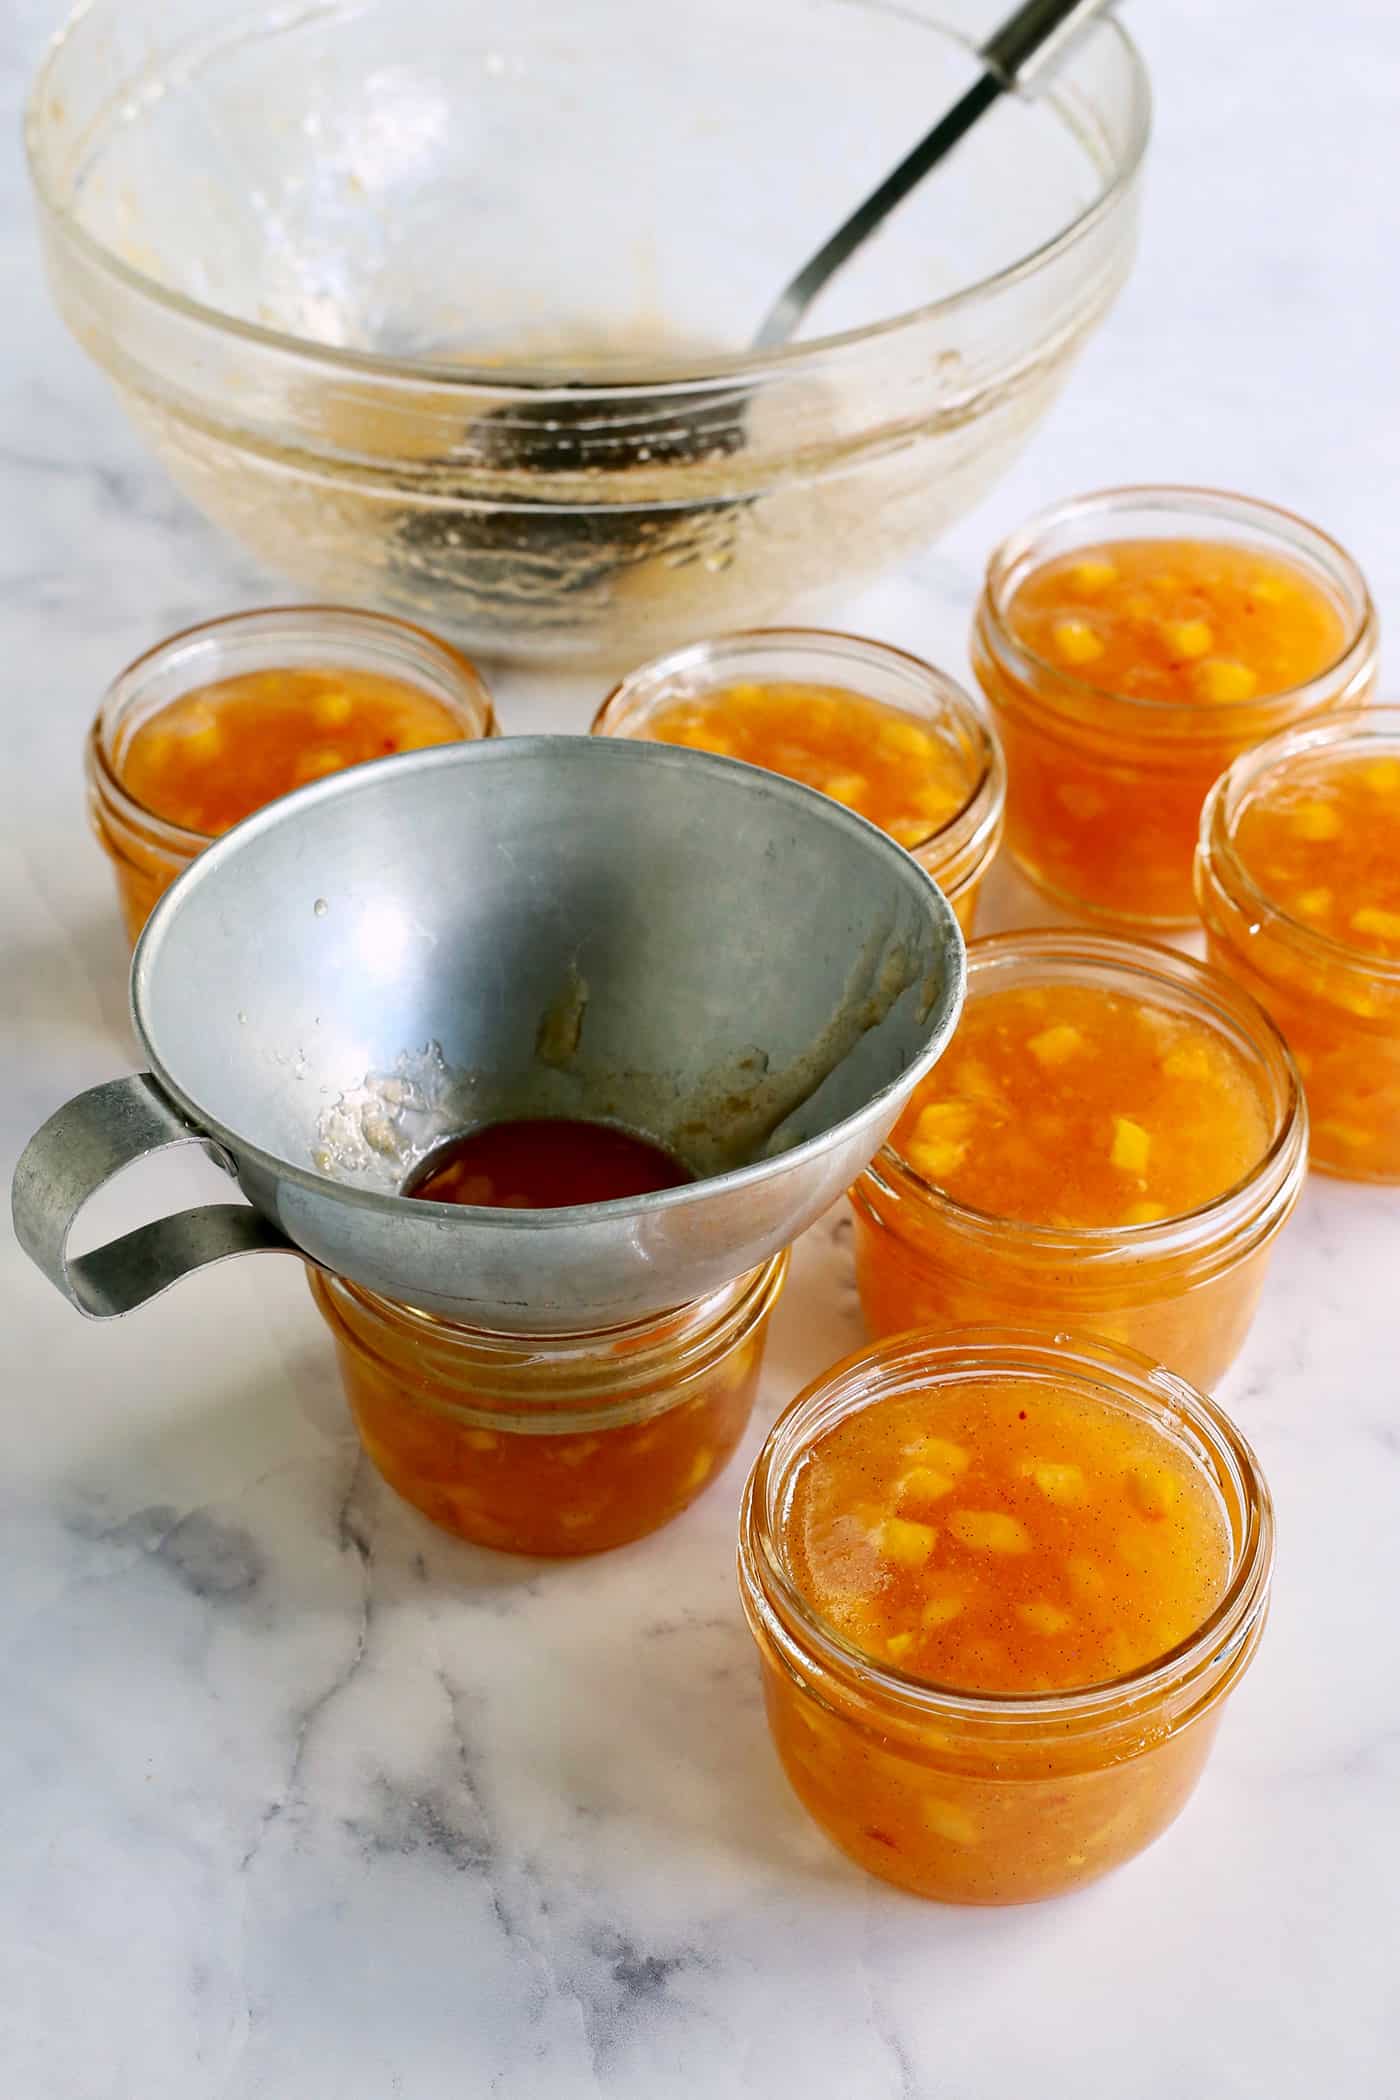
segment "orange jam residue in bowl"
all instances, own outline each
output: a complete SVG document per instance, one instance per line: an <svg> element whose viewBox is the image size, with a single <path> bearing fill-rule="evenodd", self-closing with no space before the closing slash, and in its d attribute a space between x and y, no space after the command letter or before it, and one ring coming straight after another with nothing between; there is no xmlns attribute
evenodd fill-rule
<svg viewBox="0 0 1400 2100"><path fill-rule="evenodd" d="M468 733L462 718L421 688L383 674L359 669L286 668L243 673L198 687L156 709L128 735L117 767L123 788L134 801L167 823L206 837L219 835L267 803L311 781L375 758L461 739Z"/></svg>
<svg viewBox="0 0 1400 2100"><path fill-rule="evenodd" d="M421 1166L405 1193L418 1199L497 1208L553 1208L622 1199L681 1185L693 1179L688 1170L661 1147L616 1126L572 1118L514 1119L482 1127L437 1149Z"/></svg>
<svg viewBox="0 0 1400 2100"><path fill-rule="evenodd" d="M948 1391L891 1397L840 1421L806 1454L791 1494L788 1541L794 1581L819 1614L866 1655L953 1690L1014 1694L1072 1690L1126 1675L1174 1649L1203 1624L1225 1591L1231 1572L1230 1536L1217 1492L1188 1449L1126 1410L1032 1381L974 1381Z"/></svg>
<svg viewBox="0 0 1400 2100"><path fill-rule="evenodd" d="M660 710L647 725L649 737L743 760L822 791L882 828L909 849L923 845L965 808L979 785L969 753L912 714L846 689L798 682L743 682L712 690Z"/></svg>
<svg viewBox="0 0 1400 2100"><path fill-rule="evenodd" d="M1043 660L1096 689L1141 700L1210 705L1247 702L1302 686L1331 667L1343 653L1347 634L1334 599L1298 567L1274 555L1221 542L1145 538L1086 546L1032 570L1010 600L1009 623L1017 638Z"/></svg>
<svg viewBox="0 0 1400 2100"><path fill-rule="evenodd" d="M890 1143L916 1173L965 1205L1003 1218L1072 1227L1134 1226L1194 1211L1243 1180L1265 1154L1271 1133L1257 1082L1224 1036L1195 1018L1095 985L1062 983L990 991L970 997L957 1034L935 1071L918 1088Z"/></svg>

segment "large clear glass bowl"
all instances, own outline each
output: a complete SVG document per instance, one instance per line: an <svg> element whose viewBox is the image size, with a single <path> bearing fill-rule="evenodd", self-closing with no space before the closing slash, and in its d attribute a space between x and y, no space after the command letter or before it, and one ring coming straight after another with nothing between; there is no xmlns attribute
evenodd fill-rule
<svg viewBox="0 0 1400 2100"><path fill-rule="evenodd" d="M477 649L537 657L621 660L849 591L933 537L988 491L1036 426L1128 271L1149 103L1141 62L1119 27L1098 27L1042 100L1005 98L828 291L795 348L757 357L743 347L793 270L976 74L975 46L1001 7L936 0L937 15L908 0L700 0L685 9L630 0L132 0L89 0L47 53L29 103L27 139L51 280L61 311L185 492L267 564L319 594L367 602L448 630Z"/></svg>

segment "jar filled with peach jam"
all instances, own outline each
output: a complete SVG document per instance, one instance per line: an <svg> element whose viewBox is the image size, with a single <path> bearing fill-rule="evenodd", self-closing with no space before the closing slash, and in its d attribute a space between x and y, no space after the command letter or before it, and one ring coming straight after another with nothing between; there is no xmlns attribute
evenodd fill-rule
<svg viewBox="0 0 1400 2100"><path fill-rule="evenodd" d="M1213 781L1238 753L1305 718L1357 705L1369 696L1376 674L1377 622L1365 582L1351 558L1324 533L1274 506L1211 491L1163 487L1116 490L1075 499L1031 522L994 553L974 622L971 658L1002 738L1008 767L1007 844L1019 869L1041 892L1075 913L1145 928L1193 925L1192 859L1201 806Z"/></svg>
<svg viewBox="0 0 1400 2100"><path fill-rule="evenodd" d="M868 1331L875 1337L915 1327L950 1328L985 1322L1067 1327L1130 1345L1210 1390L1240 1350L1252 1320L1275 1238L1295 1206L1307 1169L1307 1112L1293 1063L1277 1030L1254 1000L1223 973L1168 949L1090 932L1046 930L977 940L969 948L966 1004L958 1032L938 1066L918 1088L886 1146L851 1191L857 1278Z"/></svg>
<svg viewBox="0 0 1400 2100"><path fill-rule="evenodd" d="M721 1473L747 1425L757 1390L770 1315L788 1271L784 1253L706 1297L662 1315L594 1332L517 1336L468 1327L382 1299L343 1279L308 1269L312 1294L335 1339L344 1388L366 1453L389 1486L436 1524L479 1545L524 1554L573 1557L617 1547L653 1531L681 1512Z"/></svg>
<svg viewBox="0 0 1400 2100"><path fill-rule="evenodd" d="M1000 841L1006 784L999 744L972 699L959 685L927 663L890 646L839 633L802 629L773 629L736 634L683 648L630 675L607 699L594 720L593 733L670 742L759 765L827 793L888 832L915 857L945 893L965 933L971 933L980 885Z"/></svg>
<svg viewBox="0 0 1400 2100"><path fill-rule="evenodd" d="M1283 735L1238 759L1215 787L1203 812L1196 868L1197 896L1211 955L1266 1006L1287 1039L1303 1079L1310 1107L1312 1163L1330 1173L1377 1182L1400 1182L1400 707L1385 706Z"/></svg>
<svg viewBox="0 0 1400 2100"><path fill-rule="evenodd" d="M811 1818L857 1864L915 1894L954 1903L1007 1904L1048 1898L1091 1881L1140 1852L1175 1819L1202 1773L1227 1699L1250 1664L1266 1622L1274 1533L1269 1494L1249 1446L1212 1400L1135 1353L1075 1337L973 1329L941 1339L911 1333L852 1357L809 1387L773 1428L746 1488L740 1523L740 1591L760 1655L769 1726L786 1775Z"/></svg>
<svg viewBox="0 0 1400 2100"><path fill-rule="evenodd" d="M496 723L490 695L471 662L434 636L392 618L342 607L291 607L232 615L178 633L143 655L118 676L103 698L88 739L86 761L89 811L94 830L111 861L126 931L134 943L156 901L212 838L282 794L354 764L433 744L495 735Z"/></svg>

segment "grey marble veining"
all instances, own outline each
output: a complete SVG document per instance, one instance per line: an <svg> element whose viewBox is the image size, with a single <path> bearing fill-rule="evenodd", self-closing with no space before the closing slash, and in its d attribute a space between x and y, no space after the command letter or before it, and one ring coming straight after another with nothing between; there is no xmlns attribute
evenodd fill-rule
<svg viewBox="0 0 1400 2100"><path fill-rule="evenodd" d="M519 1564L452 1544L392 1499L356 1455L321 1328L291 1263L236 1263L107 1330L82 1324L6 1241L0 1248L5 1453L0 1601L0 2089L16 2100L770 2100L1012 2100L1029 2091L1084 2100L1379 2100L1400 2090L1400 1696L1394 1599L1400 1588L1400 1197L1314 1180L1278 1251L1257 1331L1222 1392L1259 1446L1279 1504L1280 1561L1272 1625L1194 1804L1153 1852L1080 1898L1001 1914L931 1909L861 1878L802 1819L769 1753L731 1562L742 1467L781 1402L859 1336L839 1222L809 1235L776 1322L762 1405L743 1453L698 1507L659 1539L578 1567ZM1203 479L1259 491L1313 514L1356 550L1390 616L1400 567L1400 424L1394 414L1400 35L1387 0L1341 0L1330 11L1134 5L1161 97L1140 271L1039 442L992 503L916 566L832 615L960 667L981 558L1018 515L1069 490L1129 478ZM45 301L12 128L0 170L0 253L8 295L0 411L0 606L5 632L0 1150L6 1176L25 1135L60 1098L128 1064L123 955L103 862L84 832L78 749L100 688L125 659L183 622L282 595L192 514L145 457ZM508 725L582 726L597 696L586 681L502 680ZM0 26L0 86L13 107L52 9L16 0ZM1013 924L1026 901L1002 882L992 916ZM106 1225L142 1200L134 1186L103 1210Z"/></svg>

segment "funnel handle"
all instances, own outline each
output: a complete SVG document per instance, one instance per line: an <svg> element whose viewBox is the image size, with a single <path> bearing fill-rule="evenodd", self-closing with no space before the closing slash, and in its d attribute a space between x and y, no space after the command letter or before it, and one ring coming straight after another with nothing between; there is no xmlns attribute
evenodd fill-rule
<svg viewBox="0 0 1400 2100"><path fill-rule="evenodd" d="M177 1145L194 1144L231 1174L234 1165L222 1148L177 1113L147 1073L114 1079L78 1095L52 1115L30 1141L17 1165L12 1186L12 1212L17 1239L35 1264L80 1312L93 1319L118 1318L195 1270L236 1255L260 1251L297 1251L283 1234L246 1203L207 1205L155 1220L81 1257L68 1258L67 1242L79 1212L90 1197L129 1164Z"/></svg>

